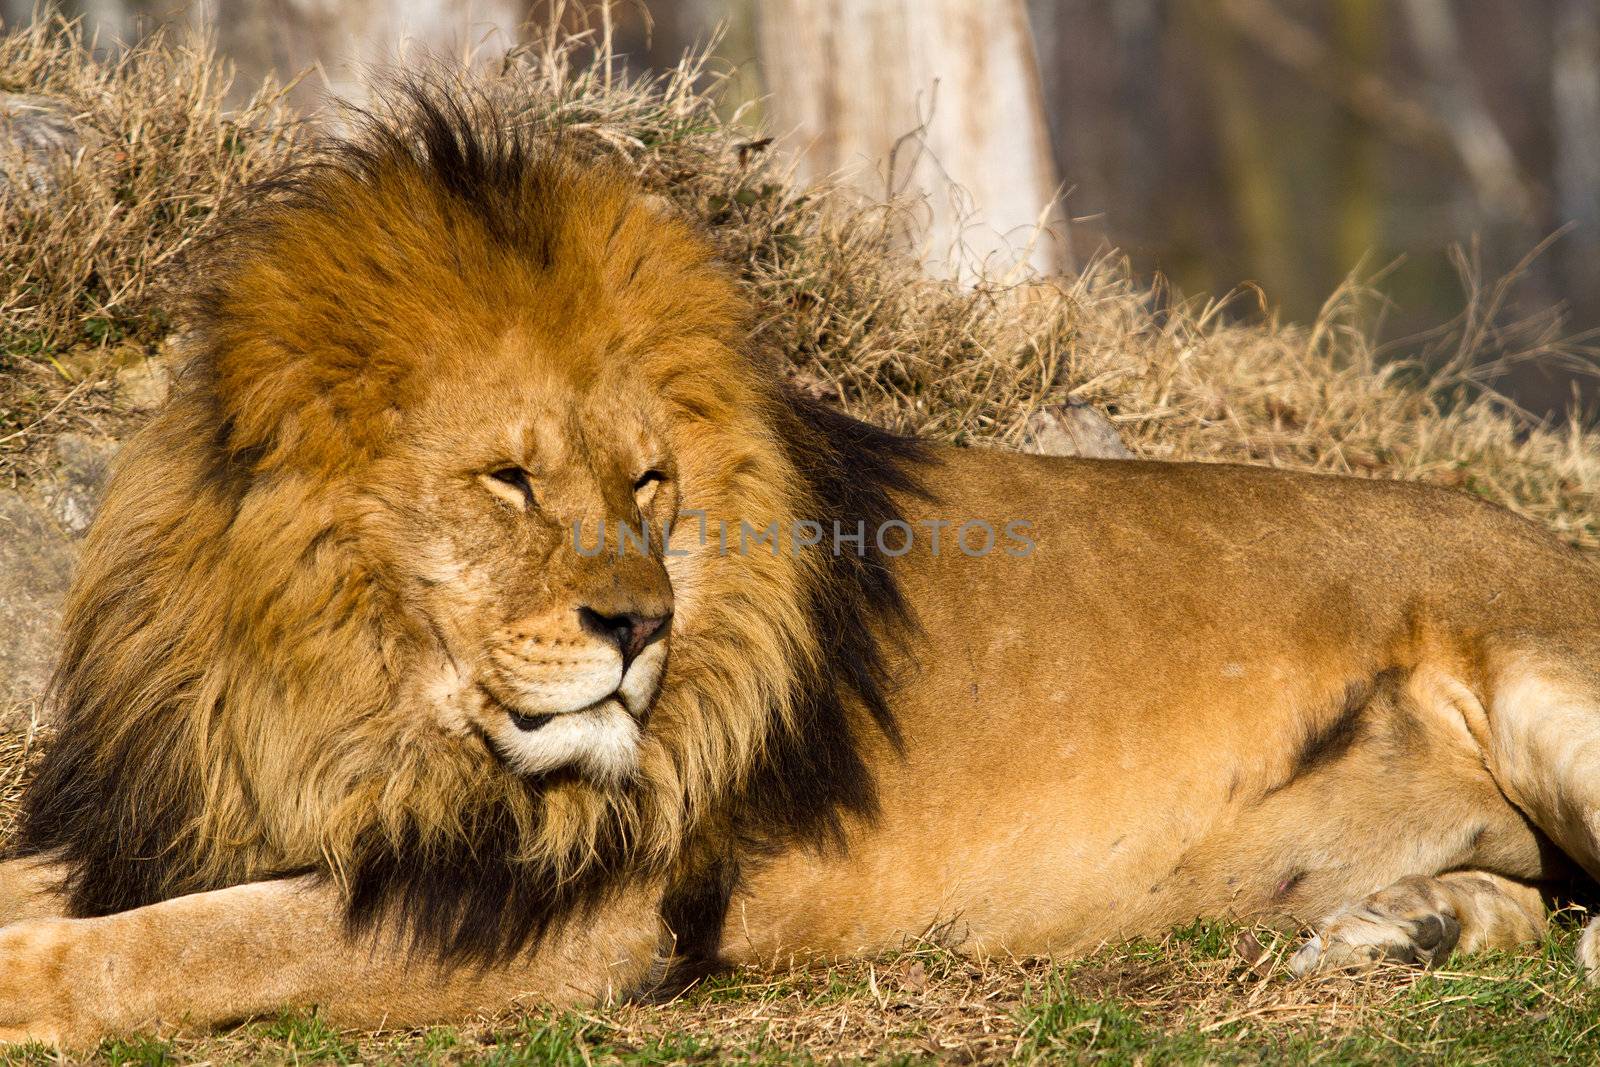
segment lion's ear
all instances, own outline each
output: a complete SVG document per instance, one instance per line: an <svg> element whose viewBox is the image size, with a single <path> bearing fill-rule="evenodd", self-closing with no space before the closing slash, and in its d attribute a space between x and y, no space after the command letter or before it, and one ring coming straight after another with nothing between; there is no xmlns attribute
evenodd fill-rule
<svg viewBox="0 0 1600 1067"><path fill-rule="evenodd" d="M290 465L308 471L345 471L371 458L394 429L414 375L413 361L360 311L383 305L383 294L306 255L261 261L240 271L223 292L223 304L209 339L216 397L230 431L230 448L257 452L264 466Z"/></svg>

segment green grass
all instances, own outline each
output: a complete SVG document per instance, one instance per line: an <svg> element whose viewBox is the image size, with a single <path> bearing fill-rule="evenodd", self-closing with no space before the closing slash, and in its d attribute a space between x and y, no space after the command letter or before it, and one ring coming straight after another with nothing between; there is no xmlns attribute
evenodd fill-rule
<svg viewBox="0 0 1600 1067"><path fill-rule="evenodd" d="M304 1063L353 1064L361 1061L362 1057L355 1045L346 1040L346 1036L315 1015L286 1013L272 1022L260 1027L263 1043L281 1046L292 1055L294 1062Z"/></svg>
<svg viewBox="0 0 1600 1067"><path fill-rule="evenodd" d="M100 1058L106 1063L121 1067L160 1067L177 1062L169 1042L146 1037L136 1037L131 1039L116 1039L103 1042L99 1051Z"/></svg>

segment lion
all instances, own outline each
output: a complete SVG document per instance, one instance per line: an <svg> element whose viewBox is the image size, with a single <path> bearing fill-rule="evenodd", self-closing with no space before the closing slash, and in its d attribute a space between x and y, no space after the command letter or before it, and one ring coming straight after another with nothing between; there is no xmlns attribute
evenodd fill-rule
<svg viewBox="0 0 1600 1067"><path fill-rule="evenodd" d="M57 731L26 796L18 848L0 869L0 1038L74 1045L153 1025L208 1027L308 1004L340 1026L416 1026L531 1005L593 1004L671 986L718 967L883 952L932 930L963 953L1070 954L1202 917L1281 917L1310 926L1296 972L1515 945L1541 935L1551 881L1600 862L1600 567L1525 520L1446 489L1237 466L1038 457L934 445L865 425L792 391L753 337L752 307L697 226L648 197L624 170L527 133L466 94L416 90L402 109L256 194L207 252L183 311L192 357L168 406L127 445L81 559L51 698ZM1593 926L1578 941L1584 966L1600 963Z"/></svg>

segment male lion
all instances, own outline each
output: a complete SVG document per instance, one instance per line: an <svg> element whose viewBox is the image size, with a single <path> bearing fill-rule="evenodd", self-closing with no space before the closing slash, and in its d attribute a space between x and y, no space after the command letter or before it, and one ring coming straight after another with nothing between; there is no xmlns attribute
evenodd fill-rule
<svg viewBox="0 0 1600 1067"><path fill-rule="evenodd" d="M642 988L670 955L684 967L881 951L938 924L967 952L1066 953L1206 915L1289 915L1316 921L1297 970L1521 943L1546 922L1539 886L1569 858L1600 871L1600 569L1526 522L1472 498L1422 487L1225 466L1048 459L937 447L897 438L795 397L754 354L737 288L690 226L657 212L625 178L516 133L458 95L418 93L402 114L261 194L215 249L187 310L195 354L169 407L130 444L84 552L53 695L58 733L27 796L20 851L0 877L0 1034L75 1044L159 1022L207 1025L311 1003L337 1023L417 1025L520 1002L584 1003ZM1586 965L1600 957L1592 927L1579 944Z"/></svg>

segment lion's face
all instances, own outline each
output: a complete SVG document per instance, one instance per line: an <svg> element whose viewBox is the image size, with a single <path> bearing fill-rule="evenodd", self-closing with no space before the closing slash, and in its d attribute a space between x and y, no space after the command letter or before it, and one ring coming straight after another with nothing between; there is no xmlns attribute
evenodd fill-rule
<svg viewBox="0 0 1600 1067"><path fill-rule="evenodd" d="M644 729L664 674L671 642L675 595L664 561L663 535L678 500L677 462L660 427L660 406L618 374L585 382L569 347L593 342L567 333L558 340L515 330L495 342L504 351L488 381L478 360L472 376L441 377L403 418L395 448L376 465L363 524L406 611L438 645L438 668L417 680L421 707L450 732L480 735L510 767L528 775L569 767L601 782L616 782L635 772ZM569 349L562 360L545 357L557 346Z"/></svg>

